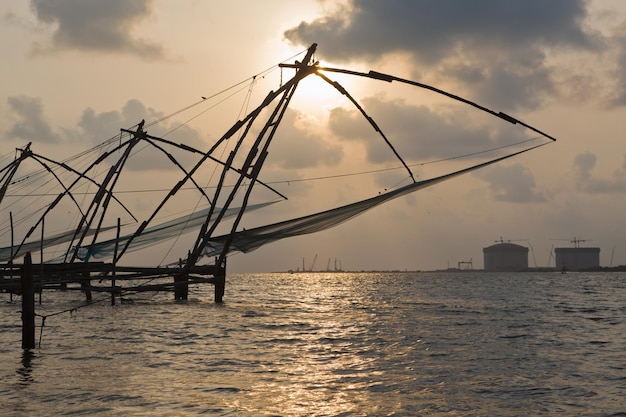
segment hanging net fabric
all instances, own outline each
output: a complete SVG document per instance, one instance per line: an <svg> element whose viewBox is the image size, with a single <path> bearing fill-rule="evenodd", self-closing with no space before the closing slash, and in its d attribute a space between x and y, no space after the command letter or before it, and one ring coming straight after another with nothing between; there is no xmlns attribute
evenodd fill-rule
<svg viewBox="0 0 626 417"><path fill-rule="evenodd" d="M127 251L134 251L152 246L185 233L196 232L198 227L204 222L209 213L209 207L145 229L140 235L134 238ZM26 243L20 247L18 254L10 247L0 248L0 261L10 261L12 252L14 258L30 251L34 252L41 249L54 246L71 241L75 234L74 229L66 232L46 238L42 241L37 241ZM111 239L99 242L92 245L82 247L79 251L79 259L86 261L90 259L100 259L109 258L114 255L116 240L118 247L122 247L134 234L128 234L116 239ZM253 211L275 203L276 201L247 206L246 211ZM224 218L234 217L240 210L240 206L226 210ZM111 230L117 226L100 227L100 231ZM90 230L87 235L93 235L96 230ZM60 257L50 262L58 261L64 257ZM212 220L218 215L214 214Z"/></svg>
<svg viewBox="0 0 626 417"><path fill-rule="evenodd" d="M246 253L256 249L266 244L286 238L319 232L334 227L371 209L386 202L399 197L436 184L466 173L514 156L534 148L537 146L530 148L438 177L413 183L377 196L347 205L305 216L255 228L234 232L229 248L230 253L236 251ZM214 256L221 253L230 235L222 235L208 240L205 246L203 256Z"/></svg>

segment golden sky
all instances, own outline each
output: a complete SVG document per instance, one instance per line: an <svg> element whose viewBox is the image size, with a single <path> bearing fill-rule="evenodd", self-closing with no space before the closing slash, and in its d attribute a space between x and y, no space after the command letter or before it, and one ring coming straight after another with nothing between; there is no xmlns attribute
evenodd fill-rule
<svg viewBox="0 0 626 417"><path fill-rule="evenodd" d="M622 127L626 118L626 7L622 1L593 0L529 1L314 1L156 1L4 0L0 5L0 47L3 57L0 88L0 124L2 167L15 156L15 150L31 142L33 151L61 161L110 138L144 119L148 125L242 81L239 94L217 107L217 100L164 120L149 131L203 149L208 149L227 128L294 72L275 68L280 61L293 62L311 43L319 43L315 58L324 66L384 72L443 88L496 111L503 111L558 138L556 143L386 204L331 230L272 243L251 253L231 256L230 271L273 271L294 269L318 256L317 268L325 268L329 259L338 258L345 269L438 269L472 259L476 269L482 267L482 249L500 238L531 247L529 265L548 266L552 247L571 246L574 238L586 241L580 245L601 247L601 266L626 264L626 238L623 214L626 210L626 150ZM243 227L290 218L369 197L406 179L403 170L379 171L398 167L398 162L348 101L318 79L304 80L285 120L260 179L278 182L290 199L262 210ZM378 124L420 178L435 176L438 168L425 162L478 152L514 141L518 133L493 129L484 117L429 93L328 74L347 88ZM168 188L180 175L146 153L128 167L134 178L119 186L129 192L120 196L140 221L151 213L154 202L144 190ZM376 175L344 177L345 181L295 181L377 170ZM0 207L3 234L1 247L10 244L6 234L7 207ZM46 222L51 231L63 229L63 216ZM142 263L162 262L161 254L138 256Z"/></svg>

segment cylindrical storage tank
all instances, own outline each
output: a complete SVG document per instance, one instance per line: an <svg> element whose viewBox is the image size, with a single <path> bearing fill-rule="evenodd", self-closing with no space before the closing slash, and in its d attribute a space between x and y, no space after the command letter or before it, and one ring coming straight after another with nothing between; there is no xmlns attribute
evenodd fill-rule
<svg viewBox="0 0 626 417"><path fill-rule="evenodd" d="M528 269L528 248L523 246L506 242L508 243L500 243L487 247L483 249L484 259L484 269L488 271L519 271Z"/></svg>

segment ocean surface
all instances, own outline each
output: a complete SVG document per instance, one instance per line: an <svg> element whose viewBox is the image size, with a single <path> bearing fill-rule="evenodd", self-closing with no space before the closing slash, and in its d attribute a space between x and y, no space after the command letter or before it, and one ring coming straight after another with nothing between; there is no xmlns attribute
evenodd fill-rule
<svg viewBox="0 0 626 417"><path fill-rule="evenodd" d="M448 416L626 416L626 273L525 273L503 274L477 272L449 273L280 273L228 275L223 305L213 304L213 286L191 287L189 302L174 301L172 293L142 294L112 308L108 300L68 312L84 302L80 292L45 292L36 313L47 317L43 328L37 328L38 347L30 352L21 350L20 297L11 302L8 294L0 294L0 415L8 416Z"/></svg>

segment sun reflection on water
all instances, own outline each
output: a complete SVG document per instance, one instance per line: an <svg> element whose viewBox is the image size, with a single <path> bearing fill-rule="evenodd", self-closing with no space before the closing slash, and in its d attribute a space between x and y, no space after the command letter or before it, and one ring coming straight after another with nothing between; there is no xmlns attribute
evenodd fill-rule
<svg viewBox="0 0 626 417"><path fill-rule="evenodd" d="M3 416L42 415L172 415L303 416L426 415L430 416L596 414L619 415L622 397L624 335L623 277L577 275L564 280L559 275L497 275L308 274L300 273L229 276L227 302L216 306L209 290L186 303L174 303L167 294L130 304L89 306L70 318L58 316L48 321L41 348L22 358L9 347L0 348L0 396L3 402ZM55 293L40 307L42 312L62 310L73 294ZM10 322L2 328L5 340L19 341L19 328ZM15 320L15 304L0 305L4 320Z"/></svg>
<svg viewBox="0 0 626 417"><path fill-rule="evenodd" d="M294 309L309 312L309 316L297 315L292 317L288 308L278 311L271 311L257 318L261 319L256 325L264 328L267 333L263 351L269 354L264 357L264 367L272 371L253 383L245 397L250 410L262 408L265 413L285 416L324 415L331 416L354 413L370 402L368 398L368 389L376 384L371 377L378 373L375 368L376 359L358 354L359 350L366 351L365 347L361 345L372 313L364 309L344 310L344 303L357 303L360 290L352 286L349 274L343 274L343 286L331 285L338 278L332 274L306 274L306 287L292 299ZM236 405L247 409L241 400Z"/></svg>

